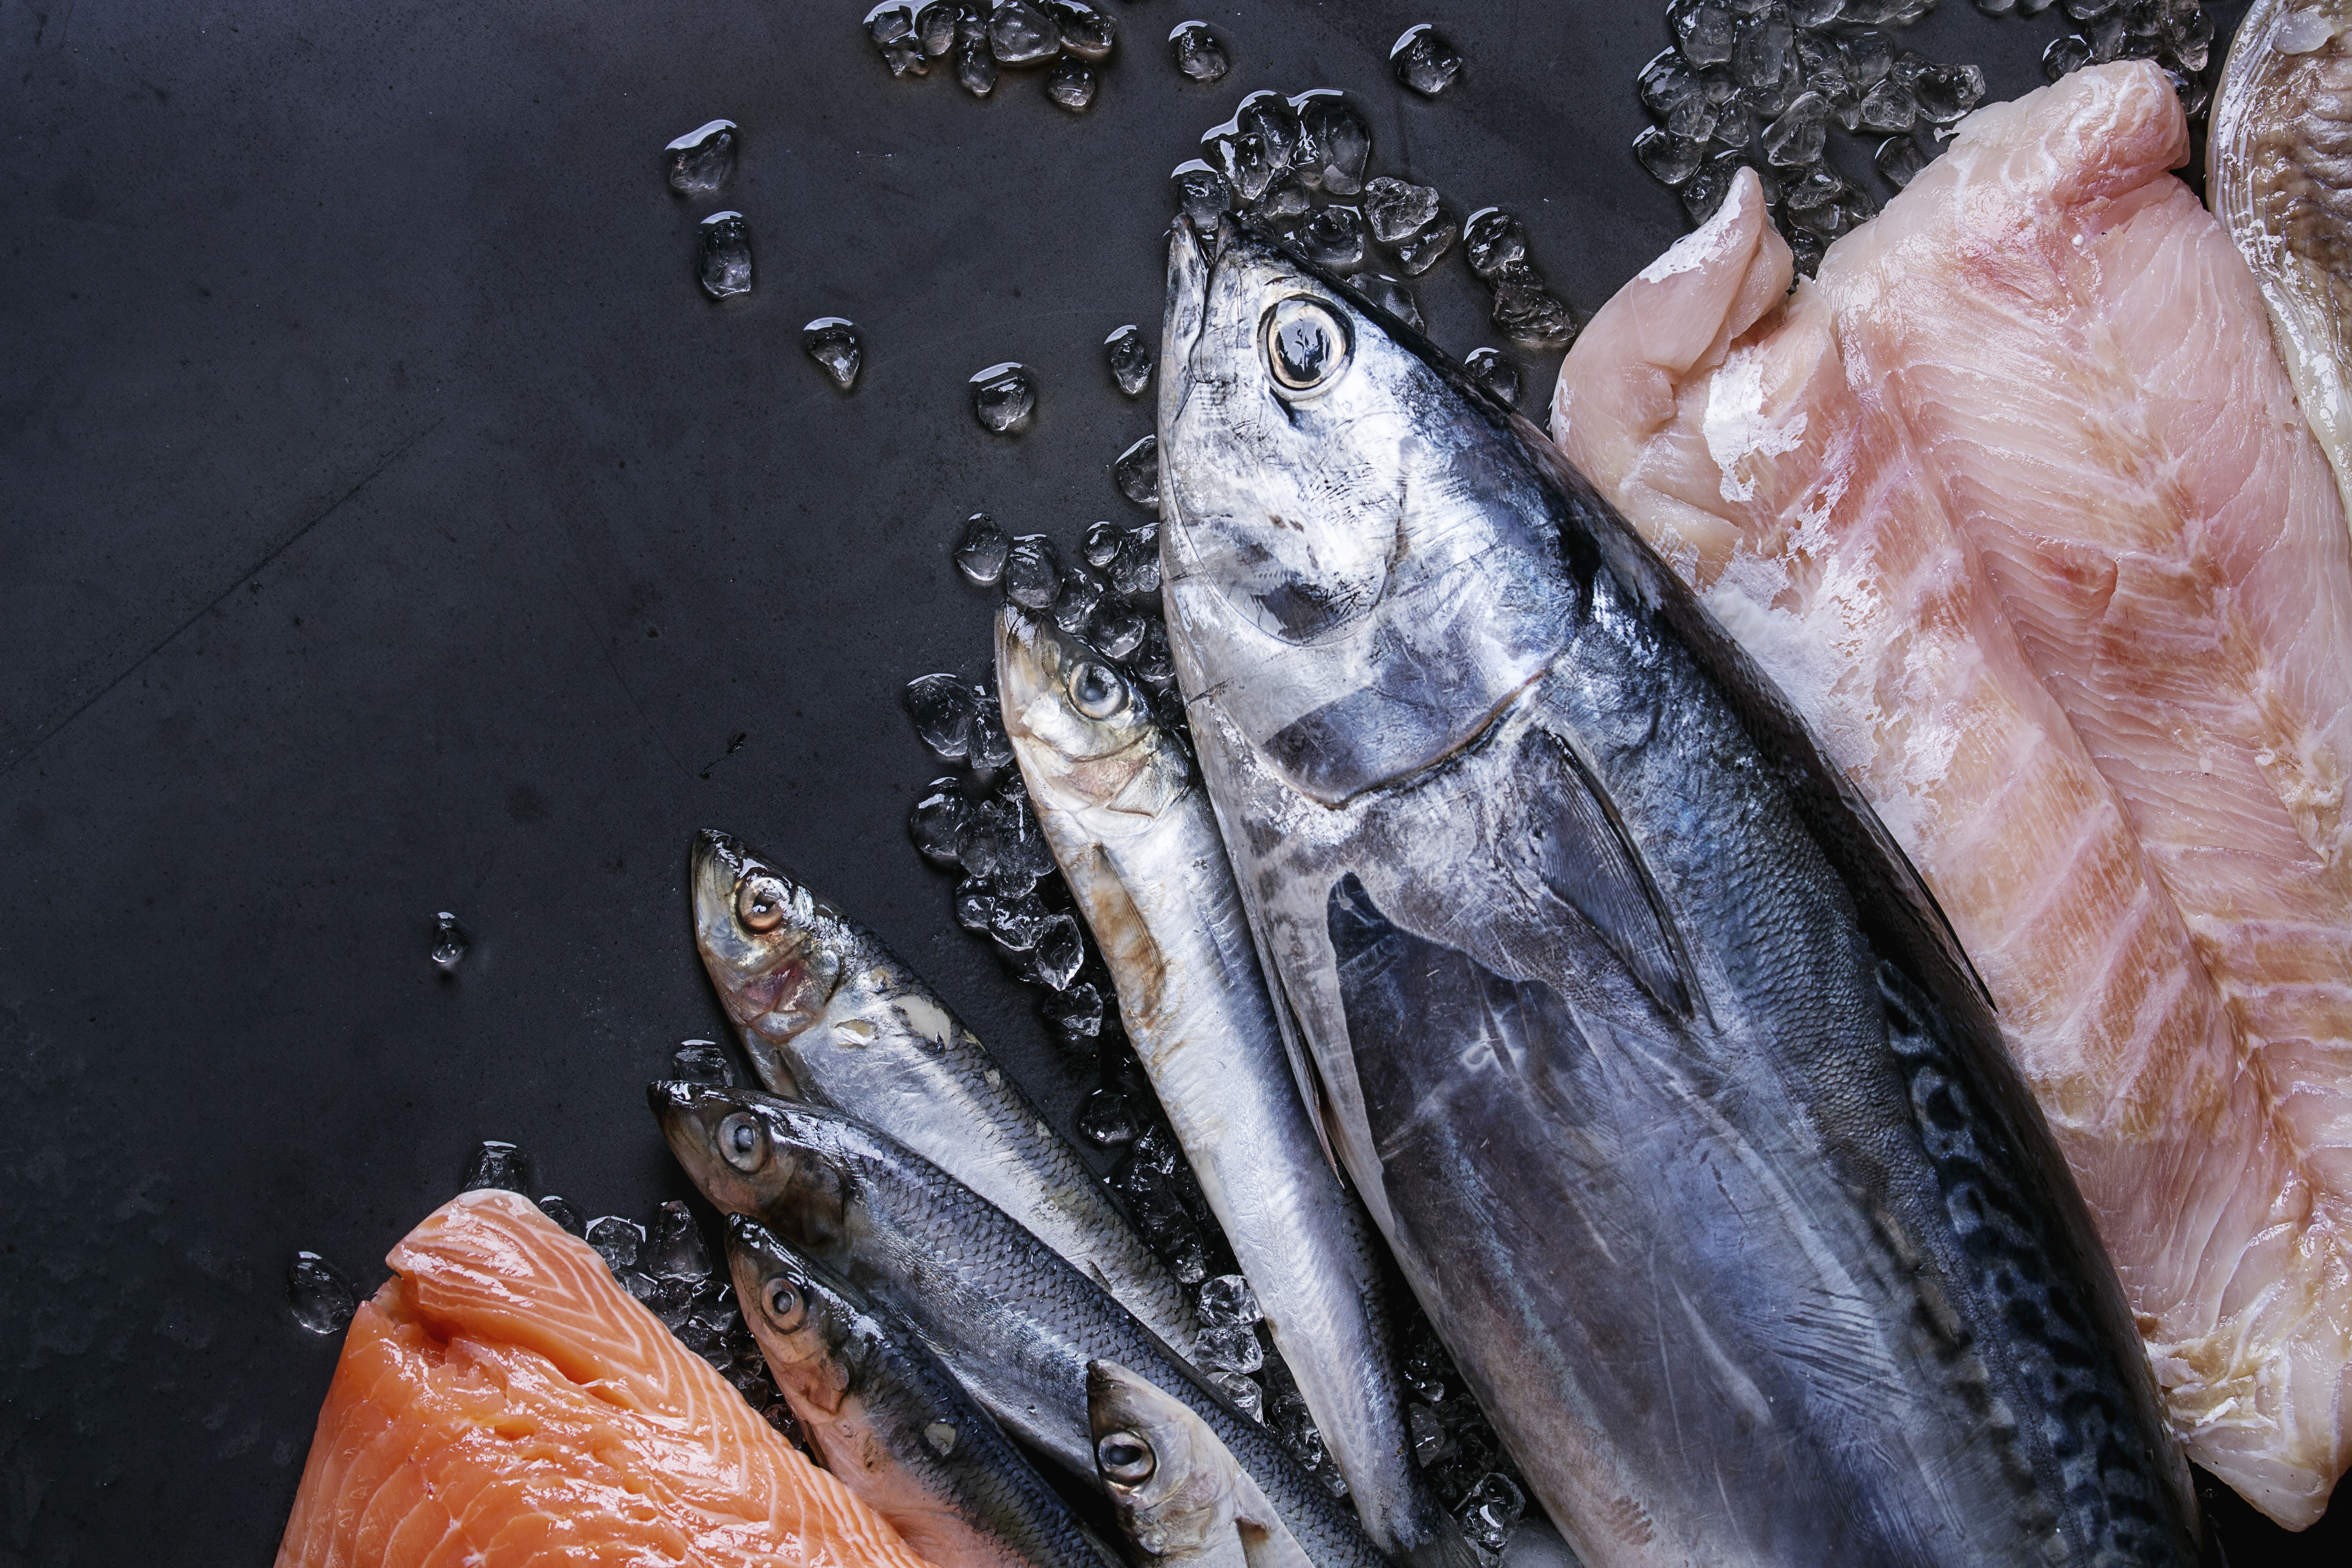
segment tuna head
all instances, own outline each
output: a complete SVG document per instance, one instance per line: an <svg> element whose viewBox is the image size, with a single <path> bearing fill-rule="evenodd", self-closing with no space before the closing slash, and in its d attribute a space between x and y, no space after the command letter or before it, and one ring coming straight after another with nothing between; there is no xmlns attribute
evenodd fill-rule
<svg viewBox="0 0 2352 1568"><path fill-rule="evenodd" d="M743 1215L733 1215L728 1221L728 1249L730 1270L741 1310L779 1386L793 1394L796 1402L835 1414L856 1391L858 1373L878 1331L844 1292L765 1226Z"/></svg>
<svg viewBox="0 0 2352 1568"><path fill-rule="evenodd" d="M1185 748L1158 723L1148 689L1100 653L1045 619L1007 604L997 626L996 663L1004 719L1029 792L1043 815L1056 809L1078 815L1097 839L1115 835L1122 819L1139 826L1156 817L1188 787L1191 769Z"/></svg>
<svg viewBox="0 0 2352 1568"><path fill-rule="evenodd" d="M843 977L841 952L845 938L840 915L787 872L758 857L730 835L706 829L695 835L690 877L698 945L705 965L730 1015L738 1023L763 1081L780 1087L798 1085L803 1075L793 1071L794 1041L819 1020Z"/></svg>
<svg viewBox="0 0 2352 1568"><path fill-rule="evenodd" d="M1192 1410L1116 1363L1094 1361L1087 1367L1088 1423L1099 1477L1129 1539L1149 1556L1187 1559L1207 1557L1221 1533L1236 1529L1239 1466Z"/></svg>
<svg viewBox="0 0 2352 1568"><path fill-rule="evenodd" d="M1209 245L1180 219L1171 244L1160 416L1163 574L1179 669L1189 695L1214 692L1218 706L1297 787L1328 805L1442 758L1461 745L1545 668L1564 639L1575 596L1562 594L1558 531L1528 441L1541 437L1486 396L1424 340L1263 234L1223 222Z"/></svg>
<svg viewBox="0 0 2352 1568"><path fill-rule="evenodd" d="M805 1125L793 1102L753 1091L692 1082L663 1081L650 1084L647 1096L669 1148L705 1197L723 1212L757 1218L803 1253L824 1260L846 1249L854 1193L850 1173L824 1141L825 1122Z"/></svg>

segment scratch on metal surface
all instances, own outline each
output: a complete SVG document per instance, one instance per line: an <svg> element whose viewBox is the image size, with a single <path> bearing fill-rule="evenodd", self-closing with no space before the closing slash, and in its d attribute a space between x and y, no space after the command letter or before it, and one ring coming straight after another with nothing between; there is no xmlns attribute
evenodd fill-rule
<svg viewBox="0 0 2352 1568"><path fill-rule="evenodd" d="M0 766L0 777L5 777L64 729L69 726L234 592L238 584L255 577L352 500L393 465L446 422L446 415L393 448L345 490L269 549L261 558L234 575L226 586L202 603L133 660L69 711L35 734L14 757Z"/></svg>

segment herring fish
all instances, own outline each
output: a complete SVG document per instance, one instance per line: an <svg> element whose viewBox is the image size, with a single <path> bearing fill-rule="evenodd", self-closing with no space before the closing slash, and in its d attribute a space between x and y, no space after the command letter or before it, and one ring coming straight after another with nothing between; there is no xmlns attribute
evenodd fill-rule
<svg viewBox="0 0 2352 1568"><path fill-rule="evenodd" d="M697 940L705 965L761 1080L774 1093L841 1110L877 1127L970 1187L1089 1275L1165 1341L1190 1347L1198 1324L1188 1296L1078 1155L926 984L881 942L779 867L726 834L705 830L695 836L691 872Z"/></svg>
<svg viewBox="0 0 2352 1568"><path fill-rule="evenodd" d="M1380 1266L1369 1223L1333 1172L1304 1106L1213 813L1183 744L1157 722L1147 689L1051 622L1006 605L997 625L996 660L1005 725L1042 828L1111 971L1124 1024L1150 1081L1375 1543L1392 1552L1444 1547L1458 1531L1411 1463L1403 1387L1381 1304Z"/></svg>
<svg viewBox="0 0 2352 1568"><path fill-rule="evenodd" d="M1411 331L1265 236L1224 222L1207 244L1181 219L1172 239L1160 412L1163 572L1179 682L1259 942L1308 1048L1330 1137L1432 1320L1548 1511L1592 1568L1687 1564L2189 1564L2200 1536L2186 1466L2166 1432L2116 1279L1958 948L1910 867L1773 688L1558 450Z"/></svg>
<svg viewBox="0 0 2352 1568"><path fill-rule="evenodd" d="M1149 1559L1186 1568L1305 1568L1308 1561L1276 1518L1269 1504L1218 1438L1189 1406L1115 1363L1097 1360L1087 1368L1089 1427L1099 1477L1129 1542Z"/></svg>
<svg viewBox="0 0 2352 1568"><path fill-rule="evenodd" d="M754 1220L730 1215L728 1225L730 1267L742 1312L782 1394L826 1470L892 1524L913 1550L939 1568L1119 1568L1118 1561L1096 1543L1068 1506L915 1335L790 1248Z"/></svg>
<svg viewBox="0 0 2352 1568"><path fill-rule="evenodd" d="M1003 1427L1085 1481L1097 1479L1087 1412L1087 1363L1113 1359L1187 1404L1231 1450L1318 1568L1381 1568L1383 1561L1348 1507L1297 1465L1267 1429L1236 1411L1175 1352L1093 1281L981 1196L878 1131L836 1112L745 1089L671 1081L651 1085L647 1094L670 1147L703 1194L722 1211L754 1217L802 1254L904 1319Z"/></svg>

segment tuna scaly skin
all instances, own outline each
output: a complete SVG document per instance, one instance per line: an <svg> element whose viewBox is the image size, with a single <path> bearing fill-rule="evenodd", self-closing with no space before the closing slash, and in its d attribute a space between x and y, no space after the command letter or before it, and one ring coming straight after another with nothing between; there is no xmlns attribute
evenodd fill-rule
<svg viewBox="0 0 2352 1568"><path fill-rule="evenodd" d="M1382 1568L1384 1562L1348 1508L1296 1464L1266 1428L1239 1413L1177 1354L1090 1279L983 1198L875 1129L836 1112L740 1089L672 1082L651 1085L647 1095L671 1149L705 1196L723 1212L752 1217L827 1271L906 1321L1003 1427L1086 1481L1097 1479L1087 1411L1088 1363L1113 1360L1189 1405L1233 1454L1316 1568Z"/></svg>
<svg viewBox="0 0 2352 1568"><path fill-rule="evenodd" d="M1183 745L1155 721L1148 691L1089 647L1043 619L1007 605L997 624L997 666L1006 726L1039 822L1112 972L1123 1021L1160 1102L1374 1542L1385 1550L1470 1561L1468 1548L1411 1462L1402 1382L1381 1300L1381 1282L1370 1226L1334 1173L1304 1106L1213 817Z"/></svg>
<svg viewBox="0 0 2352 1568"><path fill-rule="evenodd" d="M741 1309L778 1384L826 1469L894 1525L915 1551L939 1568L1119 1568L1118 1561L1095 1542L1075 1514L913 1333L791 1249L758 1223L735 1215L729 1219L729 1261Z"/></svg>
<svg viewBox="0 0 2352 1568"><path fill-rule="evenodd" d="M2197 1561L2195 1507L2111 1268L1964 961L1913 872L1777 694L1633 532L1531 426L1492 402L1422 339L1266 238L1225 226L1209 248L1180 220L1172 246L1160 411L1163 573L1180 682L1255 933L1316 1073L1328 1134L1451 1352L1546 1508L1592 1568L1682 1564L2186 1564Z"/></svg>
<svg viewBox="0 0 2352 1568"><path fill-rule="evenodd" d="M698 947L762 1084L777 1094L842 1110L877 1127L971 1188L1092 1277L1168 1342L1190 1347L1198 1330L1186 1293L1080 1158L933 991L873 933L856 924L783 869L728 835L704 829L694 838L691 879Z"/></svg>

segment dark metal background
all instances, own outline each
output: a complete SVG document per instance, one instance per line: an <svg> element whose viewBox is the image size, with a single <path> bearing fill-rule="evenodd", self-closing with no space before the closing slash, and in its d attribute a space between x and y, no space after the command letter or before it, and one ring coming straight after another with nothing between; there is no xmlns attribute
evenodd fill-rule
<svg viewBox="0 0 2352 1568"><path fill-rule="evenodd" d="M915 860L902 822L928 766L896 704L912 673L985 668L984 608L950 571L945 547L970 510L1072 541L1089 520L1127 515L1107 465L1151 419L1110 389L1098 344L1121 321L1158 322L1166 172L1249 89L1345 86L1372 110L1381 165L1523 213L1554 287L1589 310L1684 228L1676 203L1633 165L1633 72L1665 39L1654 3L1132 5L1097 109L1074 120L1016 73L984 104L943 80L892 82L856 26L865 0L456 1L0 0L0 1563L257 1563L272 1552L338 1347L288 1321L282 1278L296 1247L319 1249L373 1289L387 1247L453 1189L477 1139L509 1137L590 1215L681 1194L640 1092L678 1038L722 1031L688 937L682 873L689 828L730 826L794 863L920 966L1066 1123L1084 1075L1047 1048L1027 997L949 919L945 884ZM1991 22L1953 0L1911 42L1986 65L1999 96L2031 87L2053 20ZM660 181L661 144L719 114L744 127L740 175L717 201L685 203ZM691 281L695 222L719 205L749 216L760 280L750 302L714 309ZM1442 102L1404 101L1384 54L1405 25L1436 19L1466 50L1467 78ZM1008 357L1038 371L1041 409L1025 438L989 438L965 410L964 377ZM800 324L837 312L867 331L866 376L845 399L801 355ZM1206 14L1231 44L1234 72L1212 89L1180 80L1160 40L1186 14ZM1430 292L1434 334L1459 352L1486 340L1465 290ZM449 908L476 938L454 980L428 963L434 911ZM2229 1507L2240 1563L2287 1562L2284 1540ZM2344 1520L2294 1552L2344 1561Z"/></svg>

